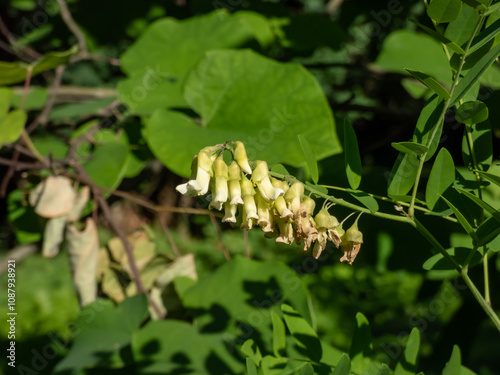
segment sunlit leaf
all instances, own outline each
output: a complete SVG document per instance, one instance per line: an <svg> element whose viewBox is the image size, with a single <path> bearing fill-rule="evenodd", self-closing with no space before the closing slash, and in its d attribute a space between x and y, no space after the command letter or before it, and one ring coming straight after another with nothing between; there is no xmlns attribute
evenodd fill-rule
<svg viewBox="0 0 500 375"><path fill-rule="evenodd" d="M459 374L461 371L461 356L459 347L456 345L454 345L451 357L450 359L443 370L442 375L452 375Z"/></svg>
<svg viewBox="0 0 500 375"><path fill-rule="evenodd" d="M231 140L244 142L249 160L266 160L268 164L282 163L297 167L304 165L304 156L296 134L301 134L307 138L317 160L341 152L341 147L335 134L330 130L335 126L330 107L322 91L314 77L301 66L294 64L284 64L265 58L250 51L221 50L207 53L205 57L191 73L186 83L185 89L186 99L201 116L201 126L186 115L166 110L158 110L147 120L144 135L152 151L169 169L182 176L189 176L192 156L198 153L201 148ZM254 72L251 80L248 79L248 68ZM301 96L295 95L300 90Z"/></svg>
<svg viewBox="0 0 500 375"><path fill-rule="evenodd" d="M403 356L398 363L394 372L394 375L413 375L417 370L417 364L418 356L420 345L420 333L418 328L414 327L409 335L405 350Z"/></svg>
<svg viewBox="0 0 500 375"><path fill-rule="evenodd" d="M129 49L121 57L122 69L129 77L119 82L118 88L120 99L135 113L148 114L159 108L188 107L182 92L182 88L185 83L187 75L203 56L206 51L217 49L235 48L243 46L255 38L251 29L243 23L241 18L229 14L224 8L208 14L183 20L178 20L174 18L163 18L153 23Z"/></svg>
<svg viewBox="0 0 500 375"><path fill-rule="evenodd" d="M42 56L42 57L30 64L22 62L8 62L0 61L0 85L5 85L24 81L26 78L28 70L31 69L31 76L34 76L44 71L52 69L60 65L66 64L74 54L78 53L78 48L75 46L65 51L59 52L50 52Z"/></svg>
<svg viewBox="0 0 500 375"><path fill-rule="evenodd" d="M307 164L309 172L314 183L317 184L318 180L319 180L318 169L316 158L310 144L305 137L299 134L298 139L304 154L305 160Z"/></svg>
<svg viewBox="0 0 500 375"><path fill-rule="evenodd" d="M362 174L362 168L361 161L357 139L356 134L352 126L348 121L344 119L343 127L344 135L344 157L346 174L349 182L350 187L353 189L357 189L360 185Z"/></svg>
<svg viewBox="0 0 500 375"><path fill-rule="evenodd" d="M27 118L27 114L22 110L17 109L10 112L2 118L0 118L0 147L6 143L11 143L16 141L20 136L24 128Z"/></svg>

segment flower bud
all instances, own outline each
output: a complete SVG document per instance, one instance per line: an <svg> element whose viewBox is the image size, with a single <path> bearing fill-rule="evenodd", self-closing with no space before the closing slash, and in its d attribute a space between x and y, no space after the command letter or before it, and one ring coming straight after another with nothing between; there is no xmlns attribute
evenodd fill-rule
<svg viewBox="0 0 500 375"><path fill-rule="evenodd" d="M286 192L289 188L289 185L284 181L271 177L271 182L274 188L278 188L283 190L286 194Z"/></svg>
<svg viewBox="0 0 500 375"><path fill-rule="evenodd" d="M360 247L363 242L363 236L361 232L357 229L357 223L354 223L344 234L342 237L342 241L340 245L341 249L344 253L340 260L341 262L346 261L352 264L360 250Z"/></svg>
<svg viewBox="0 0 500 375"><path fill-rule="evenodd" d="M292 218L293 216L293 212L288 209L287 206L286 202L283 196L279 196L274 202L274 206L277 212L281 218Z"/></svg>
<svg viewBox="0 0 500 375"><path fill-rule="evenodd" d="M224 203L225 214L222 220L222 222L236 223L237 221L236 215L237 211L237 206L232 204L228 201Z"/></svg>
<svg viewBox="0 0 500 375"><path fill-rule="evenodd" d="M233 160L228 169L228 179L231 180L235 180L240 181L242 176L241 175L241 169L237 163Z"/></svg>
<svg viewBox="0 0 500 375"><path fill-rule="evenodd" d="M248 160L244 144L242 142L238 141L237 140L234 155L234 159L235 159L237 163L244 172L248 174L252 174L252 171L248 162Z"/></svg>
<svg viewBox="0 0 500 375"><path fill-rule="evenodd" d="M210 207L214 207L219 210L221 210L223 205L228 199L228 180L227 182L228 174L228 168L222 157L218 157L213 164L214 170L215 179L214 186L214 193Z"/></svg>
<svg viewBox="0 0 500 375"><path fill-rule="evenodd" d="M245 177L244 176L240 182L241 188L241 193L242 197L247 196L252 196L256 194L255 190L253 186L252 182Z"/></svg>
<svg viewBox="0 0 500 375"><path fill-rule="evenodd" d="M178 185L175 189L182 194L187 196L194 197L198 195L198 192L192 188L188 181L186 183ZM191 167L191 171L190 180L196 180L197 164L198 157L199 156L195 155L192 161Z"/></svg>
<svg viewBox="0 0 500 375"><path fill-rule="evenodd" d="M331 229L335 228L340 225L336 217L330 214L327 209L323 208L319 212L315 217L315 221L318 228L322 228Z"/></svg>
<svg viewBox="0 0 500 375"><path fill-rule="evenodd" d="M257 207L258 220L257 222L264 232L272 232L273 230L271 223L274 220L270 212L271 205L269 204L259 192L256 193L255 199Z"/></svg>
<svg viewBox="0 0 500 375"><path fill-rule="evenodd" d="M241 187L243 202L243 224L249 229L251 229L253 225L253 222L249 222L253 219L258 221L257 209L254 197L256 193L251 181L244 177L241 181Z"/></svg>
<svg viewBox="0 0 500 375"><path fill-rule="evenodd" d="M268 166L265 161L256 161L256 166L251 179L255 182L260 192L264 198L268 201L273 201L279 196L283 195L284 193L283 189L273 187L270 178Z"/></svg>
<svg viewBox="0 0 500 375"><path fill-rule="evenodd" d="M312 198L308 197L304 197L303 202L302 200L302 205L304 205L305 212L310 216L314 213L314 208L315 210L316 203Z"/></svg>
<svg viewBox="0 0 500 375"><path fill-rule="evenodd" d="M210 178L212 174L212 160L209 154L203 151L200 151L197 156L193 159L192 168L191 180L184 184L183 183L175 188L182 194L190 196L194 196L203 195L207 193L209 188L210 182ZM196 171L194 167L196 163Z"/></svg>
<svg viewBox="0 0 500 375"><path fill-rule="evenodd" d="M241 175L241 170L237 163L234 160L229 167L228 173L229 177L229 195L232 205L240 204L244 204L241 196L241 187L240 183Z"/></svg>
<svg viewBox="0 0 500 375"><path fill-rule="evenodd" d="M300 182L295 182L287 191L285 195L285 199L287 203L288 208L292 211L294 215L298 215L298 213L304 192L304 185Z"/></svg>

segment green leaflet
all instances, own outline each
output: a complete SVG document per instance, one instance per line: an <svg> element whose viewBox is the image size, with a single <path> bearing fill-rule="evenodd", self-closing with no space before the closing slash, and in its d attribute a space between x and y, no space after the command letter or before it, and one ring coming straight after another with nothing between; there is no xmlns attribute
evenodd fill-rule
<svg viewBox="0 0 500 375"><path fill-rule="evenodd" d="M420 333L418 328L414 327L409 335L405 350L403 356L398 363L394 372L394 375L413 375L417 370L418 356L420 345Z"/></svg>
<svg viewBox="0 0 500 375"><path fill-rule="evenodd" d="M413 77L417 79L443 99L446 100L450 98L448 91L437 81L432 77L424 73L414 70L410 69L406 69Z"/></svg>
<svg viewBox="0 0 500 375"><path fill-rule="evenodd" d="M442 194L452 185L455 180L455 168L452 156L446 148L442 148L436 158L428 180L425 195L428 208L432 210Z"/></svg>
<svg viewBox="0 0 500 375"><path fill-rule="evenodd" d="M344 158L346 174L349 182L350 187L353 189L357 189L360 185L362 174L362 167L358 144L356 135L352 126L348 120L344 120L343 128L344 132Z"/></svg>
<svg viewBox="0 0 500 375"><path fill-rule="evenodd" d="M316 185L319 179L318 168L316 158L310 144L305 137L300 134L297 136L301 147L307 164L311 178Z"/></svg>
<svg viewBox="0 0 500 375"><path fill-rule="evenodd" d="M474 85L481 77L482 75L491 65L496 59L500 54L500 45L497 45L479 59L478 61L469 71L459 82L456 87L453 93L452 97L450 101L450 106L454 105L457 101L461 99Z"/></svg>
<svg viewBox="0 0 500 375"><path fill-rule="evenodd" d="M432 0L427 7L427 12L428 16L438 23L448 23L455 20L458 17L462 7L462 4L460 0Z"/></svg>
<svg viewBox="0 0 500 375"><path fill-rule="evenodd" d="M391 145L392 147L401 152L406 154L413 153L419 156L423 154L428 151L428 147L417 143L411 142L392 142Z"/></svg>

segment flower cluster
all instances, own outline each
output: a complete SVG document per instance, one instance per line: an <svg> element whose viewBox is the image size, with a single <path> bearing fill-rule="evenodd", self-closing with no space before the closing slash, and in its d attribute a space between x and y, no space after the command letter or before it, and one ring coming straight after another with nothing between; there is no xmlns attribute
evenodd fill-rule
<svg viewBox="0 0 500 375"><path fill-rule="evenodd" d="M357 222L345 232L337 219L329 213L329 206L323 206L315 216L316 202L309 196L304 195L304 185L300 182L289 183L272 177L266 161L249 162L243 142L234 142L234 148L226 144L207 147L201 150L193 159L191 179L175 188L182 194L194 197L204 195L211 191L209 209L224 210L223 222L249 230L258 225L266 233L266 237L275 238L276 242L291 244L295 241L299 245L304 241L304 250L312 249L313 257L318 258L326 247L327 241L331 241L336 247L340 246L345 255L339 260L353 263L363 241L362 234L357 227ZM223 158L223 153L226 148L232 151L232 163L228 166Z"/></svg>

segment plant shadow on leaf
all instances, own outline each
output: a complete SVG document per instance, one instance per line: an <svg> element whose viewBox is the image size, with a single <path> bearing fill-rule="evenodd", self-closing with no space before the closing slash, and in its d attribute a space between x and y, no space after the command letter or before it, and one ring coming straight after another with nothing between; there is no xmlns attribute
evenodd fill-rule
<svg viewBox="0 0 500 375"><path fill-rule="evenodd" d="M296 347L298 351L315 362L319 362L323 355L322 345L318 337L307 333L311 328L305 325L306 324L303 320L302 316L297 312L289 308L285 310L283 307L283 313L289 329L292 333L296 341Z"/></svg>
<svg viewBox="0 0 500 375"><path fill-rule="evenodd" d="M197 318L208 315L208 316L212 317L211 321L205 324L200 328L200 332L205 333L213 333L224 332L228 327L230 316L229 312L220 304L214 304L208 309L191 309L190 311L193 316Z"/></svg>

